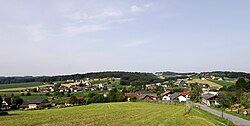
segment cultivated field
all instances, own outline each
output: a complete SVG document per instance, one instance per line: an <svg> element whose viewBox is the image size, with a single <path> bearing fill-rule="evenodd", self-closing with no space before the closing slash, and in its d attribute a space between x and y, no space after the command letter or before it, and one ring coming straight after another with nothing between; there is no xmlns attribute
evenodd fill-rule
<svg viewBox="0 0 250 126"><path fill-rule="evenodd" d="M33 88L40 87L49 86L49 84L44 84L40 82L29 82L27 83L20 83L4 84L0 84L0 91L5 92L5 91L10 92L12 92L24 90L28 88Z"/></svg>
<svg viewBox="0 0 250 126"><path fill-rule="evenodd" d="M193 80L189 80L188 83L198 83L207 84L211 87L214 88L222 88L223 86L214 82L212 82L208 80L194 79Z"/></svg>
<svg viewBox="0 0 250 126"><path fill-rule="evenodd" d="M180 105L172 105L153 103L138 102L134 103L113 103L95 104L84 106L66 108L58 109L40 110L32 111L11 111L9 116L0 116L0 126L33 126L35 125L52 126L56 125L61 126L96 125L124 125L128 126L149 125L165 125L174 126L178 125L187 126L204 126L223 125L228 124L226 120L214 116L201 110L193 109L190 113L185 115L185 110L184 106Z"/></svg>

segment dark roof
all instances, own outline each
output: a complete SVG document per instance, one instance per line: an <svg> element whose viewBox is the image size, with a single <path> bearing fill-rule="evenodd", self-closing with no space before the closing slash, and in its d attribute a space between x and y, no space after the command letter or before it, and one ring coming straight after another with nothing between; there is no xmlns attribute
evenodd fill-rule
<svg viewBox="0 0 250 126"><path fill-rule="evenodd" d="M48 103L48 100L46 99L36 99L28 101L29 104L35 104Z"/></svg>
<svg viewBox="0 0 250 126"><path fill-rule="evenodd" d="M167 91L163 93L162 92L161 96L164 96L170 93L171 93L171 91Z"/></svg>
<svg viewBox="0 0 250 126"><path fill-rule="evenodd" d="M176 92L174 94L170 95L170 99L172 100L180 96L180 93Z"/></svg>
<svg viewBox="0 0 250 126"><path fill-rule="evenodd" d="M203 97L204 99L208 100L212 98L217 96L218 95L210 94L206 94L202 95L202 99Z"/></svg>
<svg viewBox="0 0 250 126"><path fill-rule="evenodd" d="M155 98L157 98L157 94L140 94L139 97L139 99L143 100L144 98L149 97L152 99Z"/></svg>

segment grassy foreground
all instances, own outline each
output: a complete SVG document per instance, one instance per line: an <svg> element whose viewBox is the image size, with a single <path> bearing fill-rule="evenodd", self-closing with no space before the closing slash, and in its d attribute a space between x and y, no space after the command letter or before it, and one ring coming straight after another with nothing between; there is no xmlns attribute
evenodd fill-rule
<svg viewBox="0 0 250 126"><path fill-rule="evenodd" d="M113 103L99 104L95 104L84 106L73 107L58 109L43 110L29 111L11 111L8 116L0 116L0 126L13 126L17 125L24 126L44 125L49 126L58 125L62 126L85 125L132 125L136 126L141 125L169 125L173 126L177 125L194 126L204 126L223 125L227 124L227 121L221 118L212 115L201 110L193 109L190 113L186 115L184 114L185 110L184 106L180 105L172 105L152 103L139 102L133 103L125 102L127 103Z"/></svg>

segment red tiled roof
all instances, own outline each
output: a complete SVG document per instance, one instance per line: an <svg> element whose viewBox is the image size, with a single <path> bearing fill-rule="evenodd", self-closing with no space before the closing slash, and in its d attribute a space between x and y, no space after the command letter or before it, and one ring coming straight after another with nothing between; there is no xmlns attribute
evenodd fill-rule
<svg viewBox="0 0 250 126"><path fill-rule="evenodd" d="M182 91L181 94L182 96L186 96L186 95L190 94L191 91L186 89Z"/></svg>

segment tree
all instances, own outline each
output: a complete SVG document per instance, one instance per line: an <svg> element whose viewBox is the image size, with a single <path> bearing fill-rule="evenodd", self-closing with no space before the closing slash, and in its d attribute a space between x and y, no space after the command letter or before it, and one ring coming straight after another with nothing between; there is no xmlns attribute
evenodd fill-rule
<svg viewBox="0 0 250 126"><path fill-rule="evenodd" d="M246 80L243 78L239 78L237 81L235 87L236 85L236 89L241 90L246 90Z"/></svg>
<svg viewBox="0 0 250 126"><path fill-rule="evenodd" d="M0 106L1 108L3 100L1 96L0 97ZM0 109L0 110L1 110L2 109Z"/></svg>
<svg viewBox="0 0 250 126"><path fill-rule="evenodd" d="M195 102L200 102L201 100L200 93L201 95L202 89L201 87L197 85L198 86L194 86L190 93L190 99Z"/></svg>
<svg viewBox="0 0 250 126"><path fill-rule="evenodd" d="M77 104L78 102L77 98L75 97L77 96L71 96L70 99L70 103L73 104Z"/></svg>
<svg viewBox="0 0 250 126"><path fill-rule="evenodd" d="M27 92L26 96L31 96L31 93L29 92Z"/></svg>
<svg viewBox="0 0 250 126"><path fill-rule="evenodd" d="M13 98L12 96L12 105L16 106L16 108L20 108L18 107L23 104L23 99L18 96L14 96Z"/></svg>
<svg viewBox="0 0 250 126"><path fill-rule="evenodd" d="M246 86L246 91L250 92L250 81L247 82L245 88Z"/></svg>
<svg viewBox="0 0 250 126"><path fill-rule="evenodd" d="M233 92L223 92L225 93L220 93L218 97L218 101L224 109L225 108L228 107L226 108L232 107L230 106L237 102L237 97L235 93Z"/></svg>

